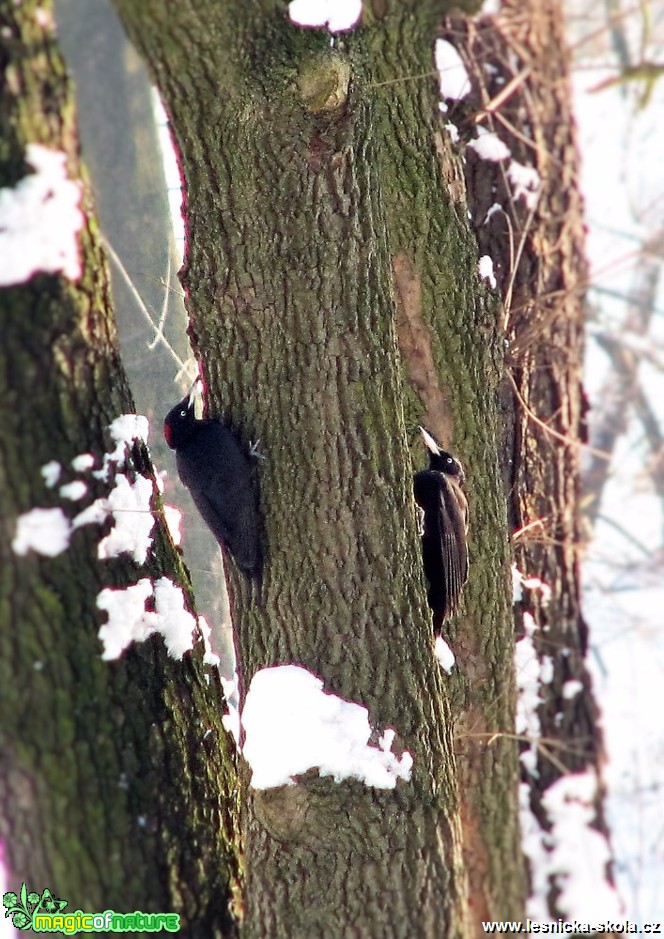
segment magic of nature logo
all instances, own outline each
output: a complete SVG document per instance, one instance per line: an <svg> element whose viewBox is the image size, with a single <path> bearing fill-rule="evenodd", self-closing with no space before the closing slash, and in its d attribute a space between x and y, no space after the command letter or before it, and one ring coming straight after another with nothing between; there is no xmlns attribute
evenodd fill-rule
<svg viewBox="0 0 664 939"><path fill-rule="evenodd" d="M98 913L85 912L79 909L71 913L64 913L68 901L57 898L50 889L44 889L41 894L28 890L24 882L18 894L10 891L3 893L3 905L6 917L10 917L13 925L17 930L31 929L36 932L74 935L78 933L117 932L178 932L180 928L180 916L173 913L144 913L140 911L121 913L111 910Z"/></svg>

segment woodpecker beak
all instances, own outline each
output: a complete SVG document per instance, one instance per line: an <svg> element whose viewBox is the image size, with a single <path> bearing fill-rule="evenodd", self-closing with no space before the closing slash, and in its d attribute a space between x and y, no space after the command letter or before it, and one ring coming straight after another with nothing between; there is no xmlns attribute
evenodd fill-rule
<svg viewBox="0 0 664 939"><path fill-rule="evenodd" d="M201 379L197 378L191 387L186 397L188 411L194 409L194 416L196 416L197 409L200 417L200 413L202 410L202 405L197 408L196 406L198 401L202 399L203 387L203 383Z"/></svg>
<svg viewBox="0 0 664 939"><path fill-rule="evenodd" d="M188 402L191 407L191 403L195 400L196 396L200 396L202 393L203 385L201 379L197 377L190 388L186 396Z"/></svg>
<svg viewBox="0 0 664 939"><path fill-rule="evenodd" d="M438 455L441 452L439 447L433 437L421 426L418 427L422 435L425 444L428 450L434 454Z"/></svg>

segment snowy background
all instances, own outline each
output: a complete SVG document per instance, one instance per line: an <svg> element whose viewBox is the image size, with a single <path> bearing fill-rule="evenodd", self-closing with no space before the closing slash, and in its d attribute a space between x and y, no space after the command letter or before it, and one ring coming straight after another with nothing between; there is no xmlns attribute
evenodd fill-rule
<svg viewBox="0 0 664 939"><path fill-rule="evenodd" d="M620 892L629 917L652 923L664 916L664 597L663 506L652 480L657 464L642 423L630 407L626 434L618 439L584 568L585 611L590 627L589 661L601 707L608 760L604 775L610 796L607 803ZM664 125L664 87L655 84L647 101L645 81L614 83L624 61L664 61L664 6L660 3L618 11L608 28L606 9L598 6L596 18L570 9L570 37L574 59L573 75L588 223L588 255L591 269L590 318L585 381L593 409L590 427L600 417L615 381L610 360L596 339L606 333L635 350L639 360L639 382L657 423L664 431L664 298L659 281L645 334L626 328L630 308L646 277L661 278L661 256L643 249L661 235L664 227Z"/></svg>

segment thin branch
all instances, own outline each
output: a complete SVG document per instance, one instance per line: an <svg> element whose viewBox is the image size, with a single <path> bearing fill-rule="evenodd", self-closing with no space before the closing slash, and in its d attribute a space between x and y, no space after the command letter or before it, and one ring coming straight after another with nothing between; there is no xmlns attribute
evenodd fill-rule
<svg viewBox="0 0 664 939"><path fill-rule="evenodd" d="M530 75L532 71L532 67L530 64L526 66L505 85L498 94L485 105L483 111L477 113L473 119L478 124L485 116L496 111L521 85Z"/></svg>
<svg viewBox="0 0 664 939"><path fill-rule="evenodd" d="M164 298L160 318L154 339L148 344L148 348L151 352L158 342L166 340L163 333L168 311L168 292L164 290ZM167 282L170 282L171 262L170 251L167 258L167 273L166 271Z"/></svg>
<svg viewBox="0 0 664 939"><path fill-rule="evenodd" d="M507 376L511 383L516 396L528 417L543 430L560 441L566 446L579 449L592 454L607 461L611 461L611 455L578 440L569 438L545 424L530 408L523 398L512 375L508 371Z"/></svg>
<svg viewBox="0 0 664 939"><path fill-rule="evenodd" d="M119 273L125 282L136 302L139 309L142 313L155 333L156 338L163 344L179 368L179 375L188 374L188 363L183 361L160 330L159 325L155 323L139 293L136 289L132 280L121 260L106 237L102 233L102 241L112 260Z"/></svg>

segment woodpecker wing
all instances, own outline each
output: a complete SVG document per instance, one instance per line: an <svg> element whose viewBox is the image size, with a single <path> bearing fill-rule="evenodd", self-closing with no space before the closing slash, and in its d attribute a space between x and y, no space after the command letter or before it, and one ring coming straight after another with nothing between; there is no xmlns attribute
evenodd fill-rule
<svg viewBox="0 0 664 939"><path fill-rule="evenodd" d="M216 498L216 487L193 497L199 511L220 544L225 544L239 567L249 575L259 575L261 566L258 536L258 516L251 492L241 493L236 490L235 494L238 499L238 503L231 516L224 515L225 505Z"/></svg>
<svg viewBox="0 0 664 939"><path fill-rule="evenodd" d="M461 486L449 475L433 470L423 470L414 476L415 499L424 512L424 533L422 537L423 555L425 573L429 586L428 599L434 615L434 627L438 629L443 620L458 607L462 590L468 575L467 530L467 502Z"/></svg>
<svg viewBox="0 0 664 939"><path fill-rule="evenodd" d="M261 567L258 507L251 479L252 465L232 431L218 421L197 422L197 432L185 449L176 453L178 471L183 484L189 489L198 510L219 543L226 546L240 568L249 574L258 575Z"/></svg>
<svg viewBox="0 0 664 939"><path fill-rule="evenodd" d="M462 590L467 580L469 567L468 562L467 537L468 531L468 507L465 494L454 477L443 475L444 489L441 501L445 506L441 511L442 525L446 531L447 559L447 569L449 588L448 614L454 611L459 605Z"/></svg>

